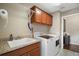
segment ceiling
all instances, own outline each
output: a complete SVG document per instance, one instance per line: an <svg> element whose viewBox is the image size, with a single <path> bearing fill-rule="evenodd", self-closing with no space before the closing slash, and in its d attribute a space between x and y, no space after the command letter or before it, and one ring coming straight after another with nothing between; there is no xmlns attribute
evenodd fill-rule
<svg viewBox="0 0 79 59"><path fill-rule="evenodd" d="M47 12L51 14L52 13L58 11L64 12L69 10L74 9L79 7L79 3L59 3L61 4L57 3L22 3L21 5L25 6L26 8L30 8L34 5L38 6L38 7Z"/></svg>

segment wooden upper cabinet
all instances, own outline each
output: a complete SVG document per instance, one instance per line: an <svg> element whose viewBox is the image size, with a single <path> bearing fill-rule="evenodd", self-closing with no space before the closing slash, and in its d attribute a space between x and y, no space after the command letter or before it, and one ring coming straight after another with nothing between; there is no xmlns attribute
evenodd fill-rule
<svg viewBox="0 0 79 59"><path fill-rule="evenodd" d="M42 21L40 21L44 24L48 23L47 22L46 15L48 15L44 12L42 12L42 16L40 17L42 17Z"/></svg>
<svg viewBox="0 0 79 59"><path fill-rule="evenodd" d="M36 8L35 11L36 12L35 15L35 21L39 23L41 23L41 11L40 10Z"/></svg>
<svg viewBox="0 0 79 59"><path fill-rule="evenodd" d="M33 15L31 19L32 24L33 22L42 24L51 26L52 24L52 16L46 12L35 6L34 6L30 9L36 12L33 13Z"/></svg>
<svg viewBox="0 0 79 59"><path fill-rule="evenodd" d="M52 16L48 16L47 14L47 24L51 26L53 22L52 21Z"/></svg>
<svg viewBox="0 0 79 59"><path fill-rule="evenodd" d="M31 10L35 11L34 12L32 16L31 20L32 24L33 22L40 23L41 23L41 10L40 10L34 6L33 8L32 6Z"/></svg>

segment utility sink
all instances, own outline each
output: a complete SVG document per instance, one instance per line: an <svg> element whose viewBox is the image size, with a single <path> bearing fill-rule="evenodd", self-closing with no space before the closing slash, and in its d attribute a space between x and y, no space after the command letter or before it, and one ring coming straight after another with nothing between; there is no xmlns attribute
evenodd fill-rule
<svg viewBox="0 0 79 59"><path fill-rule="evenodd" d="M38 40L36 40L32 38L22 38L24 39L20 39L9 41L8 42L8 46L9 44L10 48L18 47L23 45L27 45L37 41Z"/></svg>

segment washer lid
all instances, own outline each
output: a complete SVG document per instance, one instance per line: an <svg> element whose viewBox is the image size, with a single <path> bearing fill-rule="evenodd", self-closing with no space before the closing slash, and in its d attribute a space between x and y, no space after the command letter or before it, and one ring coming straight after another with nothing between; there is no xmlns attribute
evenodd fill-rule
<svg viewBox="0 0 79 59"><path fill-rule="evenodd" d="M43 35L39 37L41 37L47 39L53 38L55 37L47 35Z"/></svg>

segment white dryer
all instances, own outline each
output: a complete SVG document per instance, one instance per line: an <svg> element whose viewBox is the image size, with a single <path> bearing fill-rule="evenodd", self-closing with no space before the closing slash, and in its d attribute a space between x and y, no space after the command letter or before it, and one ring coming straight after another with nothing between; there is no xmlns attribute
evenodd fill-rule
<svg viewBox="0 0 79 59"><path fill-rule="evenodd" d="M54 35L41 35L39 32L38 34L34 34L37 35L34 37L41 41L41 55L44 56L55 56L59 51L59 37L57 37Z"/></svg>

